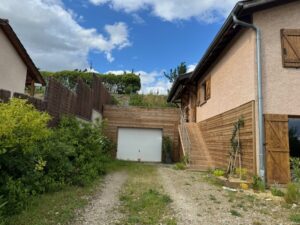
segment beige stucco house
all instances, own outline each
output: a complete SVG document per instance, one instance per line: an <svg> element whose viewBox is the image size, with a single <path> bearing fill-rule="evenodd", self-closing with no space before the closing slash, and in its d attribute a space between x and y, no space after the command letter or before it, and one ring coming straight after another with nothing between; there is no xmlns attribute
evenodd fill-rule
<svg viewBox="0 0 300 225"><path fill-rule="evenodd" d="M13 30L8 21L9 20L0 19L0 89L7 90L13 93L16 92L20 93L24 93L25 89L25 86L29 86L31 89L32 94L34 90L34 84L37 83L45 85L45 82L41 75L23 46L16 34Z"/></svg>
<svg viewBox="0 0 300 225"><path fill-rule="evenodd" d="M252 173L266 178L268 182L287 183L290 179L288 124L290 118L300 118L300 72L300 0L254 0L252 1L241 1L237 3L221 29L198 64L194 72L178 79L174 84L169 95L169 101L180 103L182 111L185 115L184 123L180 133L183 152L189 150L191 165L196 168L226 168L229 159L230 141L234 122L241 118L246 122L241 130L240 137L242 145L242 165ZM188 139L190 143L183 140Z"/></svg>

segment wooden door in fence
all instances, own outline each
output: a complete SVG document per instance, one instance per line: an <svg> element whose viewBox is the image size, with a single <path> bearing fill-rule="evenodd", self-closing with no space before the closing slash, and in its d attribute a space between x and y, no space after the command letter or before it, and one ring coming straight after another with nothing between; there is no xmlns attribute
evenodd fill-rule
<svg viewBox="0 0 300 225"><path fill-rule="evenodd" d="M270 185L270 183L276 183L285 184L290 181L290 165L289 161L290 157L289 150L288 122L288 115L265 115L265 130L266 152L266 169L267 181Z"/></svg>

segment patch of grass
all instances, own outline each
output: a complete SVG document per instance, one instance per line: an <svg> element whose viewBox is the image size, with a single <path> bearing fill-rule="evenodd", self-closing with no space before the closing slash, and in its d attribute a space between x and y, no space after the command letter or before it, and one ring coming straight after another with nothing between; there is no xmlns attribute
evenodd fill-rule
<svg viewBox="0 0 300 225"><path fill-rule="evenodd" d="M275 196L283 197L285 195L284 192L279 189L275 187L272 187L271 190L272 195Z"/></svg>
<svg viewBox="0 0 300 225"><path fill-rule="evenodd" d="M223 185L222 181L216 177L208 173L209 174L206 174L203 178L204 181L210 184L218 187L222 187Z"/></svg>
<svg viewBox="0 0 300 225"><path fill-rule="evenodd" d="M287 189L287 191L284 197L285 201L289 204L295 203L299 203L298 202L300 198L300 196L299 185L295 183L289 183Z"/></svg>
<svg viewBox="0 0 300 225"><path fill-rule="evenodd" d="M101 177L98 180L89 185L83 187L73 186L66 186L63 190L56 192L39 195L31 198L28 206L22 213L6 218L5 221L7 225L48 225L67 224L73 219L75 214L78 209L82 208L87 205L88 201L88 197L93 195L97 189L101 181ZM112 172L124 169L131 169L137 166L133 163L115 160L107 164L108 172Z"/></svg>
<svg viewBox="0 0 300 225"><path fill-rule="evenodd" d="M241 213L240 213L237 211L233 209L230 210L231 215L238 217L242 217Z"/></svg>
<svg viewBox="0 0 300 225"><path fill-rule="evenodd" d="M174 167L175 170L185 170L186 168L186 167L185 163L179 162L180 163L176 163Z"/></svg>
<svg viewBox="0 0 300 225"><path fill-rule="evenodd" d="M254 225L262 225L262 223L258 221L255 221L251 224Z"/></svg>
<svg viewBox="0 0 300 225"><path fill-rule="evenodd" d="M292 215L291 214L289 218L292 222L299 223L300 223L300 214L293 214Z"/></svg>
<svg viewBox="0 0 300 225"><path fill-rule="evenodd" d="M121 203L121 207L119 210L125 214L125 217L118 224L122 225L124 224L129 225L133 225L137 224L142 225L154 225L161 224L176 225L176 222L171 213L169 205L172 201L169 196L165 194L162 188L159 184L156 168L153 166L140 164L136 164L128 169L129 176L127 181L120 196Z"/></svg>
<svg viewBox="0 0 300 225"><path fill-rule="evenodd" d="M216 201L218 199L214 198L216 197L210 194L209 197L210 200L212 201Z"/></svg>
<svg viewBox="0 0 300 225"><path fill-rule="evenodd" d="M93 194L100 182L100 179L89 186L81 187L68 186L61 191L52 193L45 194L40 196L33 197L29 205L21 214L15 215L6 219L6 224L9 225L49 225L66 224L73 218L75 214L77 209L84 207L88 202L88 196L91 196Z"/></svg>

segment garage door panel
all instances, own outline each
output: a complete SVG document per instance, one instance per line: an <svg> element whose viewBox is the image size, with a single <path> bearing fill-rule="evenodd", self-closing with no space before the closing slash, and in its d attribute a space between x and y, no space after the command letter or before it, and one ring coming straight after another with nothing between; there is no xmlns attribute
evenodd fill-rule
<svg viewBox="0 0 300 225"><path fill-rule="evenodd" d="M118 128L118 143L117 158L123 160L139 161L150 162L160 162L161 160L162 133L162 129L149 129L127 128Z"/></svg>

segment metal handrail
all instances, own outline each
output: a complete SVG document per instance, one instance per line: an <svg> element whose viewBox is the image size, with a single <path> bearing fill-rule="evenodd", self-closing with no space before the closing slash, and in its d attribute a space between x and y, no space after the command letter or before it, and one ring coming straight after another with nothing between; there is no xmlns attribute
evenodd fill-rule
<svg viewBox="0 0 300 225"><path fill-rule="evenodd" d="M187 162L186 162L189 166L190 162L189 157L190 157L191 147L191 143L190 139L186 125L186 117L185 110L181 110L180 128L181 133L182 137L183 151L184 154L187 158Z"/></svg>

